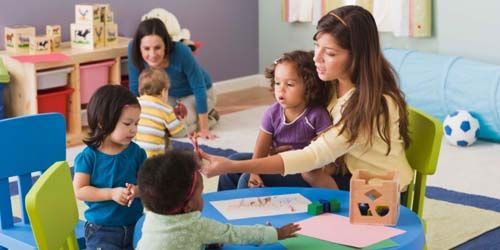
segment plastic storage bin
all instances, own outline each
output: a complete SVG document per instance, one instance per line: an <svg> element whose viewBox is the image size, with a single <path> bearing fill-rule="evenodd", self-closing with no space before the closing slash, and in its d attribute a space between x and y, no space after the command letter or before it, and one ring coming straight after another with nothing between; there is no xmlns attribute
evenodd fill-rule
<svg viewBox="0 0 500 250"><path fill-rule="evenodd" d="M100 87L105 85L109 83L109 74L110 68L114 63L114 61L103 61L105 62L93 63L80 66L80 90L81 104L85 104L88 103L93 93Z"/></svg>
<svg viewBox="0 0 500 250"><path fill-rule="evenodd" d="M64 88L59 88L47 90L38 91L37 99L38 105L38 113L56 112L61 113L65 118L67 122L68 120L67 116L68 112L68 99L70 95L74 90L71 88L62 87Z"/></svg>
<svg viewBox="0 0 500 250"><path fill-rule="evenodd" d="M4 100L3 95L4 95L3 91L5 87L5 84L0 82L0 119L3 119L5 116Z"/></svg>
<svg viewBox="0 0 500 250"><path fill-rule="evenodd" d="M128 76L128 58L121 58L120 70L121 76Z"/></svg>
<svg viewBox="0 0 500 250"><path fill-rule="evenodd" d="M5 116L4 97L4 90L6 86L6 83L10 82L10 76L4 64L3 65L3 61L0 57L0 119L3 119Z"/></svg>
<svg viewBox="0 0 500 250"><path fill-rule="evenodd" d="M60 87L67 85L68 81L68 74L74 69L71 67L66 67L68 68L64 68L53 70L43 71L37 72L37 90L41 90Z"/></svg>

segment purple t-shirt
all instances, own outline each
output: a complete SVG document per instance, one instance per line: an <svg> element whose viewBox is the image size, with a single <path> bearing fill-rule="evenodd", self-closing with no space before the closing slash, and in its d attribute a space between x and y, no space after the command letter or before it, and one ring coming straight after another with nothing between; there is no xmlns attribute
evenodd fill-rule
<svg viewBox="0 0 500 250"><path fill-rule="evenodd" d="M261 124L261 130L272 135L273 137L273 141L272 146L275 147L285 145L291 145L295 149L300 149L310 144L311 140L333 123L326 109L320 106L307 107L302 114L297 117L294 121L287 123L284 115L284 111L279 103L275 103L269 107L264 114Z"/></svg>

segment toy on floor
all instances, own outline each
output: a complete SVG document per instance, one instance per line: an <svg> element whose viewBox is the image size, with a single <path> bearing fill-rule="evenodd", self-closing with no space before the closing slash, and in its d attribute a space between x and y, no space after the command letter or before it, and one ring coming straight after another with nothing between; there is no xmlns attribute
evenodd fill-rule
<svg viewBox="0 0 500 250"><path fill-rule="evenodd" d="M308 208L307 213L311 215L318 215L324 213L338 213L340 210L340 202L336 199L327 200L323 199L321 199L316 202L313 202L308 205Z"/></svg>
<svg viewBox="0 0 500 250"><path fill-rule="evenodd" d="M443 123L444 135L448 142L453 145L463 147L472 145L477 139L479 132L479 124L478 120L471 115L468 111L464 110L459 110L447 116L446 117Z"/></svg>
<svg viewBox="0 0 500 250"><path fill-rule="evenodd" d="M396 225L399 217L400 202L399 181L399 172L390 172L385 175L376 175L364 170L356 170L351 178L350 185L350 201L349 212L350 222L354 224L390 225Z"/></svg>

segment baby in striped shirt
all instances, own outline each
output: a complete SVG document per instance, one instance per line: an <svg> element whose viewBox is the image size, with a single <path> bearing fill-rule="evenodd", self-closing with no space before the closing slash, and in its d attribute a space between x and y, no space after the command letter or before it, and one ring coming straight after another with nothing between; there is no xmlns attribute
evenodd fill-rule
<svg viewBox="0 0 500 250"><path fill-rule="evenodd" d="M168 91L170 84L169 78L165 72L161 70L150 68L146 68L141 73L139 77L139 89L140 97L138 98L142 109L138 126L138 131L134 141L146 151L148 158L152 156L164 153L170 146L170 142L169 137L185 137L187 134L186 126L182 120L182 115L176 114L173 107L168 104Z"/></svg>

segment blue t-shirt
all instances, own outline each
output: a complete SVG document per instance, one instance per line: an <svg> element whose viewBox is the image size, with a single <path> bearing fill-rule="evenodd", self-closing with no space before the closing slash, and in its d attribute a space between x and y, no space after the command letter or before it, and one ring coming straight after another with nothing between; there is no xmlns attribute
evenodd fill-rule
<svg viewBox="0 0 500 250"><path fill-rule="evenodd" d="M209 75L197 62L193 56L189 47L182 43L178 42L174 42L174 46L173 50L169 56L169 64L165 71L169 75L170 80L169 97L178 98L194 95L196 104L196 113L208 113L207 94L207 89L212 88L212 81ZM132 62L132 42L129 42L128 51L129 58L128 62L129 80L129 89L137 96L139 96L138 89L138 78L140 73L138 69Z"/></svg>
<svg viewBox="0 0 500 250"><path fill-rule="evenodd" d="M127 148L118 154L114 155L109 155L87 146L75 159L75 172L89 174L90 176L90 185L99 188L106 188L125 187L125 183L137 184L137 174L146 157L145 151L132 141ZM142 215L143 211L142 202L138 199L134 199L130 207L120 205L112 200L96 202L85 202L89 207L85 212L85 217L88 221L99 225L112 226L123 226L134 225Z"/></svg>

